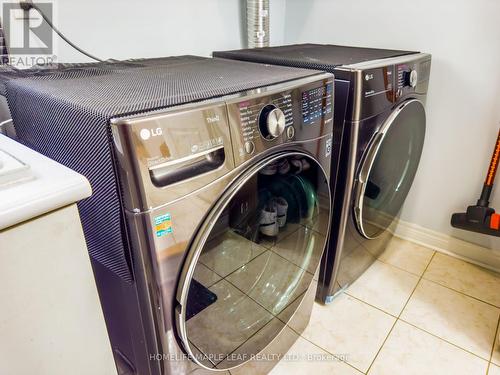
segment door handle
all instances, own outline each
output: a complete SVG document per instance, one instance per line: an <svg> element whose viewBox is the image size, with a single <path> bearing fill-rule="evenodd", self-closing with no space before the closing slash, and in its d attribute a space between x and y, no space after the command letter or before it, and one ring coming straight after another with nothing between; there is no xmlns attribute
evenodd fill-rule
<svg viewBox="0 0 500 375"><path fill-rule="evenodd" d="M177 183L209 172L217 169L224 164L225 158L224 146L220 146L209 150L182 158L170 161L150 168L149 172L152 183L157 187L163 187Z"/></svg>

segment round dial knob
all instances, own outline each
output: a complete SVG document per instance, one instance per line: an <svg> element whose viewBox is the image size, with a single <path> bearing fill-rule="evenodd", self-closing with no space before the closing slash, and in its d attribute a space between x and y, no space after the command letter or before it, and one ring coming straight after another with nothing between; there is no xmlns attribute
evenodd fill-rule
<svg viewBox="0 0 500 375"><path fill-rule="evenodd" d="M286 119L284 114L282 110L278 108L274 105L266 105L261 111L259 118L259 125L260 131L262 135L265 139L270 140L274 139L278 137L284 132L286 124Z"/></svg>
<svg viewBox="0 0 500 375"><path fill-rule="evenodd" d="M416 87L418 79L418 74L416 70L409 70L411 71L404 72L404 82L406 86L409 86L413 88Z"/></svg>

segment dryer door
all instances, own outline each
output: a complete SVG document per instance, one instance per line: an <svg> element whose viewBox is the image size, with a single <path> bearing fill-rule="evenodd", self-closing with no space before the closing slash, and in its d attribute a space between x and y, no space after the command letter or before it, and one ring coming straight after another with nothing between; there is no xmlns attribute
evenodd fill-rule
<svg viewBox="0 0 500 375"><path fill-rule="evenodd" d="M317 270L326 242L326 234L330 219L330 200L329 179L319 163L306 154L295 152L286 152L269 157L248 170L230 186L211 211L193 241L182 271L177 296L178 305L176 311L177 329L184 348L196 363L210 369L229 369L248 361L268 345L280 332L297 309Z"/></svg>
<svg viewBox="0 0 500 375"><path fill-rule="evenodd" d="M413 99L404 102L392 113L374 137L362 161L355 187L354 204L354 214L358 230L366 238L373 239L382 234L390 225L398 214L407 196L414 179L419 163L423 147L426 127L426 119L424 107L420 101Z"/></svg>

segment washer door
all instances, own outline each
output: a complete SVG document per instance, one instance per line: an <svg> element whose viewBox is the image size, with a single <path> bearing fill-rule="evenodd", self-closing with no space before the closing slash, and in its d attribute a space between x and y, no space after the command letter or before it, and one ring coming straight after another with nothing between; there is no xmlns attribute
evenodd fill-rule
<svg viewBox="0 0 500 375"><path fill-rule="evenodd" d="M360 233L368 239L374 239L383 233L398 215L413 182L419 164L424 142L426 123L425 111L421 102L415 99L404 102L392 113L381 128L379 132L375 134L362 162L355 188L354 213L357 227Z"/></svg>
<svg viewBox="0 0 500 375"><path fill-rule="evenodd" d="M308 155L296 152L278 154L259 163L244 173L226 192L211 211L194 239L182 272L177 297L178 304L176 314L178 332L184 348L197 364L210 369L229 369L246 362L260 352L277 336L299 306L301 301L312 282L326 244L326 232L330 224L330 199L329 180L320 164Z"/></svg>

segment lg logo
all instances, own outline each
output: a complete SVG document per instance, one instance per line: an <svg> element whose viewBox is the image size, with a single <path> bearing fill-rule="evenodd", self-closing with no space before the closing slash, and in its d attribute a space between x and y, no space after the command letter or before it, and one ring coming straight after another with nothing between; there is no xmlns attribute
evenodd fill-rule
<svg viewBox="0 0 500 375"><path fill-rule="evenodd" d="M140 131L140 135L141 139L146 140L150 139L149 138L162 135L162 130L161 128L151 129L147 129L145 128Z"/></svg>
<svg viewBox="0 0 500 375"><path fill-rule="evenodd" d="M373 79L374 77L374 75L372 74L366 74L365 76L365 80L368 81Z"/></svg>

